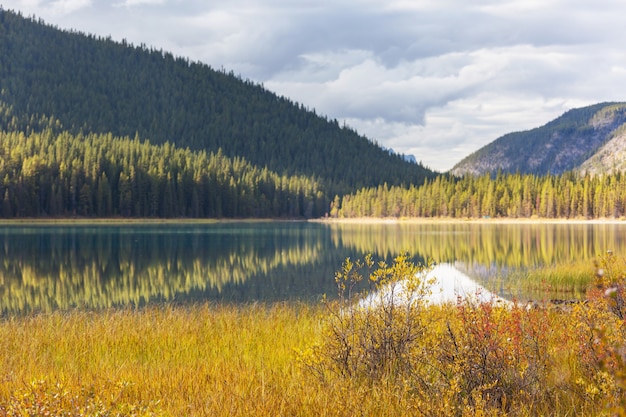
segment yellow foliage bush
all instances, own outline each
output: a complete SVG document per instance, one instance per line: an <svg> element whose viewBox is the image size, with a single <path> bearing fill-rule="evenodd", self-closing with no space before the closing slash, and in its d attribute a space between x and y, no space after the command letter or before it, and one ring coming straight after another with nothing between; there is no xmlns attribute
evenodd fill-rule
<svg viewBox="0 0 626 417"><path fill-rule="evenodd" d="M425 281L428 266L413 264L405 252L395 258L392 265L373 261L368 255L363 262L347 260L336 276L339 292L339 302L325 302L329 312L321 342L305 354L302 361L309 373L327 382L340 380L352 387L367 386L383 387L405 397L422 415L530 415L580 413L595 415L624 408L626 335L623 316L623 277L603 284L601 291L589 291L588 301L566 308L557 308L547 302L530 308L522 304L502 305L459 300L457 304L435 306L425 302L431 284ZM356 290L364 280L372 284L368 294ZM608 269L616 270L613 259L604 259Z"/></svg>

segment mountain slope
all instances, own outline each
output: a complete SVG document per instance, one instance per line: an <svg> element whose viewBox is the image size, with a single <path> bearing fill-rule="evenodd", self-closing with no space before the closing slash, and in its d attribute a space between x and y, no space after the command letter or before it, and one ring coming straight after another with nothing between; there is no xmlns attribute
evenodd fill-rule
<svg viewBox="0 0 626 417"><path fill-rule="evenodd" d="M598 173L610 172L623 166L626 142L624 135L626 123L626 103L601 103L595 105L571 110L545 125L528 131L511 133L501 137L470 155L453 167L450 172L455 175L471 174L478 175L489 172L493 173L499 171L512 173L547 174L557 174L569 171L586 171Z"/></svg>
<svg viewBox="0 0 626 417"><path fill-rule="evenodd" d="M316 178L325 185L329 195L339 194L367 186L383 184L419 183L434 173L420 165L407 162L399 155L394 155L352 130L340 127L336 120L328 120L285 98L280 97L249 81L244 81L230 73L214 70L203 64L176 57L169 53L73 32L63 31L12 12L0 10L0 100L10 106L15 119L0 121L0 128L31 129L31 123L44 115L59 120L64 130L74 133L111 133L116 136L137 136L154 144L173 143L179 147L216 152L220 148L226 156L244 158L254 165L290 175L303 175Z"/></svg>
<svg viewBox="0 0 626 417"><path fill-rule="evenodd" d="M581 164L578 170L584 173L598 174L610 172L624 172L626 169L626 123L612 133L611 139L598 149L591 157Z"/></svg>

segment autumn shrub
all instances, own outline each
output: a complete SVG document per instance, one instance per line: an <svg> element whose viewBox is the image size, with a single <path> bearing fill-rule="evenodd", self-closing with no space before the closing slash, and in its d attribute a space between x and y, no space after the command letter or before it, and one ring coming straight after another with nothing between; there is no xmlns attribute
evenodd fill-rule
<svg viewBox="0 0 626 417"><path fill-rule="evenodd" d="M458 407L507 411L513 408L525 407L532 411L534 404L543 404L551 394L547 384L551 362L549 347L550 328L547 311L543 309L527 309L518 305L502 306L487 302L475 304L467 300L459 300L455 313L448 317L447 331L441 336L436 357L436 366L447 379L444 384L455 390L456 400L452 402Z"/></svg>
<svg viewBox="0 0 626 417"><path fill-rule="evenodd" d="M626 264L610 251L599 260L595 284L587 293L586 302L578 305L572 310L572 318L574 333L576 338L579 369L579 376L576 381L577 392L586 402L601 404L605 412L606 409L621 410L617 415L624 415L626 404L624 397L626 390L626 275Z"/></svg>
<svg viewBox="0 0 626 417"><path fill-rule="evenodd" d="M618 258L612 251L608 251L606 255L600 259L596 271L595 287L588 291L587 298L602 309L607 310L621 320L626 319L626 262L622 259Z"/></svg>
<svg viewBox="0 0 626 417"><path fill-rule="evenodd" d="M572 391L577 389L581 355L573 354L570 361L562 361L562 350L571 350L574 323L569 312L555 310L546 304L531 308L515 303L478 302L460 298L457 304L434 305L427 300L432 283L426 280L428 266L412 264L406 254L400 254L389 267L384 261L376 263L369 256L363 261L347 260L336 276L339 292L338 302L325 302L327 314L322 340L304 355L302 362L309 373L334 386L339 378L356 393L364 386L377 386L395 396L405 398L420 415L447 415L454 416L477 415L536 415L550 413L555 410L596 409L587 399L569 401ZM372 285L369 292L358 291L364 280Z"/></svg>
<svg viewBox="0 0 626 417"><path fill-rule="evenodd" d="M471 415L481 410L485 412L508 411L511 407L524 405L525 409L532 410L534 404L543 404L550 395L547 382L551 359L548 347L551 333L547 309L528 310L520 306L498 305L494 303L477 303L461 299L457 305L436 306L427 301L433 283L426 279L429 266L411 263L407 254L400 254L390 266L383 262L375 263L369 255L364 261L347 259L336 276L339 292L339 301L326 303L328 313L323 341L312 350L304 361L306 367L320 378L339 377L354 383L396 385L398 392L408 393L423 415ZM356 289L366 279L372 286L366 294Z"/></svg>
<svg viewBox="0 0 626 417"><path fill-rule="evenodd" d="M421 342L429 324L425 322L422 312L425 308L425 299L429 292L429 284L425 278L428 266L411 262L407 254L403 253L395 258L390 266L384 261L375 262L370 255L363 260L354 261L347 259L335 277L338 288L338 301L324 301L328 315L322 342L312 350L304 360L305 365L321 378L326 378L328 373L350 378L371 381L396 380L408 377L418 372L425 352L420 352Z"/></svg>

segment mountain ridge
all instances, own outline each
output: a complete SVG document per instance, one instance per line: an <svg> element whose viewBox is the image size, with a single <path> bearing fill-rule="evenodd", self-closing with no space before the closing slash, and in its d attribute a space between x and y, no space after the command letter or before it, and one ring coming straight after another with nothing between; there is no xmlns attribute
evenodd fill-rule
<svg viewBox="0 0 626 417"><path fill-rule="evenodd" d="M499 172L545 175L546 174L559 174L569 171L599 174L613 172L625 168L624 158L614 159L617 150L626 157L626 138L622 137L626 129L626 102L605 102L571 110L540 127L520 132L514 132L504 135L469 155L451 169L450 173L457 176L466 174L479 175ZM613 162L607 165L607 161Z"/></svg>

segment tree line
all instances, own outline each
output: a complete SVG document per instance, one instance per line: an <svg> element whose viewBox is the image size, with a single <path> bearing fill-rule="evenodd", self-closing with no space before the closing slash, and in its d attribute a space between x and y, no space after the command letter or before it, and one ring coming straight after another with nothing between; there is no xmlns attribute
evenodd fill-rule
<svg viewBox="0 0 626 417"><path fill-rule="evenodd" d="M0 131L0 216L7 218L20 217L61 217L74 216L97 217L187 217L202 218L243 217L308 218L325 216L349 218L358 217L540 218L618 218L626 216L626 176L621 173L598 176L570 172L558 175L508 174L457 177L444 175L408 187L383 185L336 197L328 206L328 188L318 178L274 173L266 167L260 168L239 157L227 157L221 152L192 151L169 143L154 145L137 137L116 137L111 134L72 134L62 129L58 121L43 117L29 122L37 128L29 131ZM0 115L9 113L8 108L0 103Z"/></svg>
<svg viewBox="0 0 626 417"><path fill-rule="evenodd" d="M442 175L432 180L427 179L422 185L406 187L382 185L377 187L364 188L355 193L336 197L331 204L330 216L335 217L351 218L358 217L415 217L486 218L530 218L534 217L554 219L590 218L620 218L626 216L626 175L620 173L598 176L588 174L582 175L571 172L558 175L508 174L500 172L494 176L487 174L478 177L467 175L460 178Z"/></svg>
<svg viewBox="0 0 626 417"><path fill-rule="evenodd" d="M246 217L320 217L327 207L327 198L319 181L304 176L280 175L265 168L255 167L242 158L228 158L220 151L213 153L179 148L167 142L161 145L154 145L147 141L115 137L111 134L73 134L48 128L40 132L12 132L0 131L0 216L7 218L22 217L63 217L74 216L97 217L188 217L199 218Z"/></svg>

